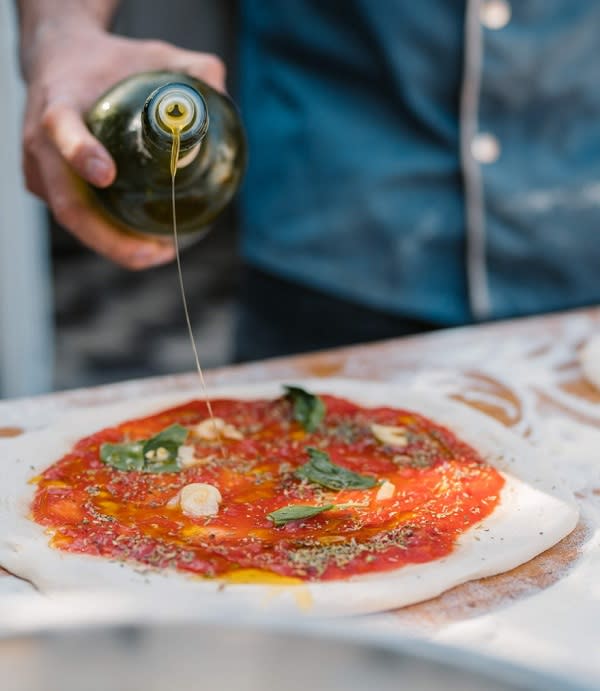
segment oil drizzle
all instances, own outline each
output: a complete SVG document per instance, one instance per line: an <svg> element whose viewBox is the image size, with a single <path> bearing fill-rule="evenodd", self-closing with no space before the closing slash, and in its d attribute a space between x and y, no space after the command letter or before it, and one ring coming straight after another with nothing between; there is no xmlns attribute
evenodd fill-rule
<svg viewBox="0 0 600 691"><path fill-rule="evenodd" d="M215 434L217 438L221 457L226 460L226 455L220 430L216 422L205 381L193 332L185 291L181 263L177 227L175 187L175 181L180 150L180 140L181 128L175 125L171 125L172 140L170 165L171 183L172 224L179 284L188 332L194 356L196 368L200 381L207 409L214 426Z"/></svg>

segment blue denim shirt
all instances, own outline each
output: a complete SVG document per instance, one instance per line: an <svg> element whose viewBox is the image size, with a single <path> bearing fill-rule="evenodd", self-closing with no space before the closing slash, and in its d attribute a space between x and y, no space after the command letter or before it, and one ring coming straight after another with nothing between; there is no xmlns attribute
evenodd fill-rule
<svg viewBox="0 0 600 691"><path fill-rule="evenodd" d="M244 256L253 265L328 293L390 312L449 324L532 313L600 302L600 2L593 0L501 0L500 15L482 0L242 0L241 105L249 135L250 163L241 201Z"/></svg>

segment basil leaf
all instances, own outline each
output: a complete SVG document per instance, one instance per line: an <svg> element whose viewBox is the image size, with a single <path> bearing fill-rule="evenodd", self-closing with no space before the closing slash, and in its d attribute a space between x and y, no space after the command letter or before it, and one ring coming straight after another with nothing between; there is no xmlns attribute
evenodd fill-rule
<svg viewBox="0 0 600 691"><path fill-rule="evenodd" d="M325 415L326 409L325 405L321 398L308 392L301 388L293 386L285 385L286 397L291 400L293 407L293 418L302 425L307 432L314 432L321 423Z"/></svg>
<svg viewBox="0 0 600 691"><path fill-rule="evenodd" d="M290 505L279 509L268 514L267 518L273 522L278 527L282 526L292 521L309 518L317 515L325 511L333 509L336 505L331 504L322 506L296 505Z"/></svg>
<svg viewBox="0 0 600 691"><path fill-rule="evenodd" d="M189 431L184 427L178 424L174 424L163 430L153 437L147 440L144 445L144 455L151 451L161 448L166 448L170 455L177 456L177 452L179 448L185 441Z"/></svg>
<svg viewBox="0 0 600 691"><path fill-rule="evenodd" d="M131 442L129 443L115 444L107 443L101 444L100 457L103 462L117 469L125 471L136 470L141 471L144 466L143 442Z"/></svg>
<svg viewBox="0 0 600 691"><path fill-rule="evenodd" d="M307 450L310 460L296 470L295 476L300 479L317 484L332 490L353 489L368 489L373 487L378 483L376 478L359 474L332 463L327 453L309 446Z"/></svg>
<svg viewBox="0 0 600 691"><path fill-rule="evenodd" d="M177 424L166 428L150 439L118 444L102 444L100 451L100 457L103 462L117 469L127 471L134 470L151 473L174 472L181 470L177 458L179 448L186 440L188 433L186 428ZM156 452L160 449L165 449L159 454L150 454L151 458L147 457L150 452Z"/></svg>

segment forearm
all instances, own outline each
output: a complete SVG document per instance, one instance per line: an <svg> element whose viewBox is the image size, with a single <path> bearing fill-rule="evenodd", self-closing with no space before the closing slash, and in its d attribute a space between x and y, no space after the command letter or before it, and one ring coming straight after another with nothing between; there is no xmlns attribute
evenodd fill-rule
<svg viewBox="0 0 600 691"><path fill-rule="evenodd" d="M59 36L68 37L70 33L86 29L104 29L109 25L120 0L17 0L20 30L20 54L23 73L27 80L32 68L45 42L56 40Z"/></svg>

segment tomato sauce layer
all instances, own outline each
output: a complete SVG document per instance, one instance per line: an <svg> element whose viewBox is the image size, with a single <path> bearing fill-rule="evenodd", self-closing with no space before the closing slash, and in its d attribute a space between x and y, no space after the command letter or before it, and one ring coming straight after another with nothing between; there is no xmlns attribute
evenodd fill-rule
<svg viewBox="0 0 600 691"><path fill-rule="evenodd" d="M323 395L326 416L316 431L309 434L293 417L292 405L286 397L273 400L212 400L214 415L236 427L243 439L222 439L223 455L215 441L194 440L196 464L180 471L160 474L118 470L100 461L100 445L145 439L176 423L191 427L207 418L205 402L193 401L147 418L129 421L80 440L73 449L36 479L38 484L32 506L32 519L50 529L52 547L70 552L92 555L213 578L252 570L310 581L338 579L436 560L451 553L457 537L489 515L497 505L504 478L469 446L458 440L450 431L413 412L384 407L366 408L336 397ZM333 490L297 478L295 470L308 461L307 446L325 451L334 464L378 480L373 488ZM217 515L198 518L187 517L172 500L189 483L208 483L219 489L222 499ZM293 504L320 506L334 504L331 510L277 527L267 514ZM400 438L393 444L381 442L373 433L371 424L400 427Z"/></svg>

